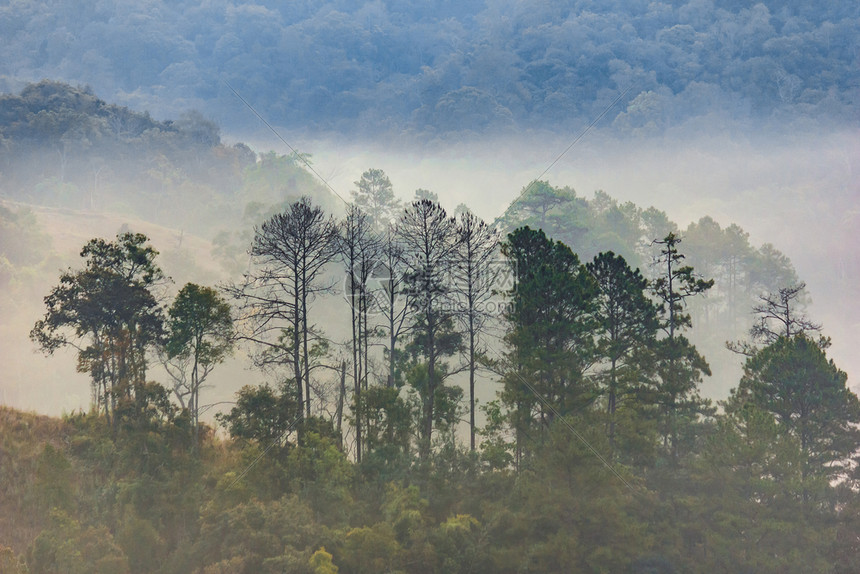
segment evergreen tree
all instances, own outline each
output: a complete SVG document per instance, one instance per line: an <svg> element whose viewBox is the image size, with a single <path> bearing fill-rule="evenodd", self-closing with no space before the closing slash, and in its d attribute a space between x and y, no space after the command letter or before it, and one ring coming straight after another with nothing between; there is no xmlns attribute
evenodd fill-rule
<svg viewBox="0 0 860 574"><path fill-rule="evenodd" d="M393 188L390 180L383 170L371 168L362 174L360 180L355 182L356 188L352 193L354 204L370 217L373 227L378 231L384 230L395 218L400 206L400 200L394 195Z"/></svg>
<svg viewBox="0 0 860 574"><path fill-rule="evenodd" d="M702 380L702 375L710 376L711 372L706 360L679 330L692 327L691 317L686 311L686 299L702 294L713 286L714 281L697 277L692 266L682 264L685 256L677 249L682 238L671 232L663 240L654 242L661 247L656 263L665 267L652 284L652 292L660 304L661 326L665 336L656 347L656 370L657 378L653 399L660 411L661 429L664 447L668 452L673 465L677 465L681 454L682 443L691 448L696 435L696 425L701 415L712 414L711 404L700 396L698 387Z"/></svg>
<svg viewBox="0 0 860 574"><path fill-rule="evenodd" d="M586 266L596 283L597 352L604 366L596 375L601 391L606 397L606 408L609 420L607 431L611 453L615 451L616 412L619 401L636 392L647 378L658 327L657 309L646 293L647 283L638 270L632 270L621 256L609 252L600 254Z"/></svg>
<svg viewBox="0 0 860 574"><path fill-rule="evenodd" d="M413 364L411 382L419 392L422 402L420 452L425 461L430 454L431 439L436 413L437 392L442 390L442 385L448 373L442 359L453 354L460 348L461 335L455 331L453 322L454 310L452 303L452 264L458 248L456 223L438 204L426 199L415 202L402 214L396 232L403 245L403 265L406 288L411 294L414 310L409 351L414 361L421 357L422 362Z"/></svg>
<svg viewBox="0 0 860 574"><path fill-rule="evenodd" d="M828 359L822 345L801 332L791 337L782 336L749 358L744 366L744 376L738 388L738 397L773 415L783 431L798 441L803 457L803 480L818 476L831 480L845 477L851 466L850 459L860 442L860 404L857 397L847 386L847 375Z"/></svg>
<svg viewBox="0 0 860 574"><path fill-rule="evenodd" d="M832 538L833 511L823 507L814 512L804 512L802 507L801 450L797 438L783 432L774 416L758 406L735 395L725 403L726 414L718 416L713 434L704 442L700 455L691 464L692 494L684 522L699 533L708 550L691 566L706 571L766 572L776 574L784 572L831 571L827 540ZM825 499L831 495L827 486L822 483L820 493Z"/></svg>
<svg viewBox="0 0 860 574"><path fill-rule="evenodd" d="M592 402L596 395L583 374L595 359L593 334L596 324L593 316L596 288L594 281L574 253L564 244L548 239L543 232L524 227L513 231L502 245L502 252L510 261L516 273L516 284L509 293L510 304L504 316L508 326L505 338L508 348L503 366L503 398L511 410L512 422L517 434L517 461L522 457L526 437L536 430L541 433L552 421L556 412L563 416L577 412Z"/></svg>

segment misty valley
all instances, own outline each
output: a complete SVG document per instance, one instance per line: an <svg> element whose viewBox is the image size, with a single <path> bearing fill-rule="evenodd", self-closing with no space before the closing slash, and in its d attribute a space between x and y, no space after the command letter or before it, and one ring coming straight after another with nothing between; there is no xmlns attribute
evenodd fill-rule
<svg viewBox="0 0 860 574"><path fill-rule="evenodd" d="M589 196L539 177L521 186L499 216L485 222L470 205L430 189L398 190L385 170L368 164L351 176L351 189L337 189L321 176L311 153L256 151L249 144L223 142L220 125L196 111L165 121L100 99L91 89L45 80L0 97L0 287L0 338L6 364L0 388L0 573L277 573L764 572L855 572L859 566L860 506L857 468L860 404L844 372L828 354L838 342L816 315L805 277L774 243L755 244L746 230L703 213L683 228L659 207L638 205L599 189Z"/></svg>

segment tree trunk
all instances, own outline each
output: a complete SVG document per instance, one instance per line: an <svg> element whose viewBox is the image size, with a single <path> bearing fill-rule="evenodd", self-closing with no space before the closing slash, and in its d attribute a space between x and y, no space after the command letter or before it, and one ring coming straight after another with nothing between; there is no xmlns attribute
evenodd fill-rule
<svg viewBox="0 0 860 574"><path fill-rule="evenodd" d="M303 375L305 387L305 410L306 418L310 420L311 414L311 398L309 376L308 328L307 319L308 310L307 309L307 291L308 287L306 275L307 262L303 260L302 271L302 288L301 293L302 315L302 331L303 353L304 364Z"/></svg>
<svg viewBox="0 0 860 574"><path fill-rule="evenodd" d="M476 447L475 432L475 346L475 340L474 319L470 313L469 322L470 351L469 366L469 382L470 404L470 447L471 451L475 451Z"/></svg>
<svg viewBox="0 0 860 574"><path fill-rule="evenodd" d="M336 429L339 441L339 446L342 451L343 445L342 423L346 389L346 362L345 360L341 362L340 377L340 383L337 406L336 417Z"/></svg>

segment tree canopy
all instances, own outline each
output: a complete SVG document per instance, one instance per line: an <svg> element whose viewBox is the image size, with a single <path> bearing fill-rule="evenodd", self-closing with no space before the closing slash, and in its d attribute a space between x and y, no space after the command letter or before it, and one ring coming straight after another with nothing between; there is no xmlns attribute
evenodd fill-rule
<svg viewBox="0 0 860 574"><path fill-rule="evenodd" d="M720 114L785 122L805 117L856 122L853 113L858 7L842 1L813 9L804 3L767 1L751 5L730 0L654 2L457 2L396 2L353 4L335 0L320 3L280 6L265 2L231 3L156 2L144 5L126 1L74 9L56 9L48 2L13 3L0 13L0 27L8 31L7 61L17 63L2 72L9 83L55 77L73 78L113 97L121 96L157 113L172 115L194 107L234 128L247 123L247 115L220 77L243 93L253 90L254 106L275 125L356 134L476 132L537 126L569 129L587 123L620 93L631 90L607 120L624 133L653 133L692 118ZM117 131L140 129L120 119Z"/></svg>

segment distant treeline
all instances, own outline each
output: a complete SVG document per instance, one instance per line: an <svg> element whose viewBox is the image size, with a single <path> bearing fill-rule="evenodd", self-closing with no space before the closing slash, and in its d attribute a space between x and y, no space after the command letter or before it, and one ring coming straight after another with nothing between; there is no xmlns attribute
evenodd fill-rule
<svg viewBox="0 0 860 574"><path fill-rule="evenodd" d="M212 225L239 220L247 203L271 204L308 193L327 203L322 186L304 169L298 156L258 155L245 144L226 145L221 142L219 125L196 111L184 112L177 120L157 121L148 114L108 103L96 96L90 89L47 80L27 85L19 94L0 94L0 196L32 204L127 213L164 225L180 227L212 237Z"/></svg>
<svg viewBox="0 0 860 574"><path fill-rule="evenodd" d="M165 115L196 107L231 129L248 126L249 114L223 81L239 89L270 121L296 129L327 130L371 136L389 132L430 137L454 131L575 127L594 118L624 90L630 90L605 121L621 131L658 131L693 118L715 114L741 120L764 119L782 124L802 118L856 120L860 5L848 1L814 4L798 0L751 3L728 0L606 1L472 1L298 2L135 2L121 1L81 5L21 2L0 9L0 29L5 40L3 73L7 89L47 77L88 84L110 97Z"/></svg>

